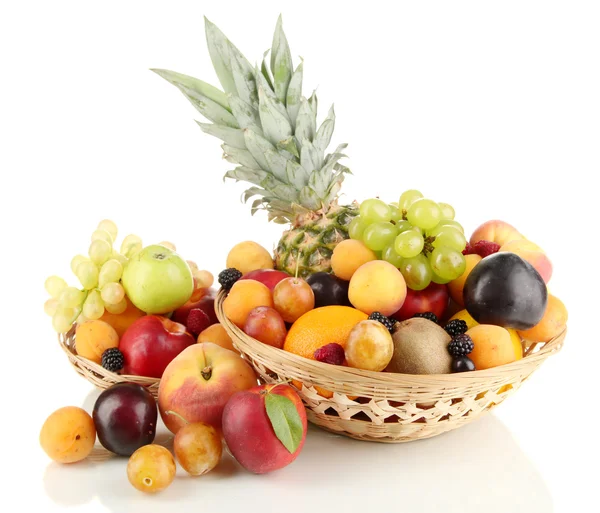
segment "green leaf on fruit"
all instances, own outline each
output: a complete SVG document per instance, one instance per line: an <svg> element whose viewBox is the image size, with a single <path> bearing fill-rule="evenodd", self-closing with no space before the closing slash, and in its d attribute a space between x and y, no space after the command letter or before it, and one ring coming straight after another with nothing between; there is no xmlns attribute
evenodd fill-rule
<svg viewBox="0 0 600 513"><path fill-rule="evenodd" d="M297 449L303 437L303 427L301 418L293 402L286 397L277 394L267 393L265 399L266 412L270 420L276 435L289 452L293 454Z"/></svg>

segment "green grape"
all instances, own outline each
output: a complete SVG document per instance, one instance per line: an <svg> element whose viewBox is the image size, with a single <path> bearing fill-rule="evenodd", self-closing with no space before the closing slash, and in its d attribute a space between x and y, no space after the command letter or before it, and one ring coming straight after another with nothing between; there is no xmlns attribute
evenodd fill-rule
<svg viewBox="0 0 600 513"><path fill-rule="evenodd" d="M359 209L360 215L367 223L383 222L389 222L391 219L391 209L386 203L379 199L369 199L362 202Z"/></svg>
<svg viewBox="0 0 600 513"><path fill-rule="evenodd" d="M356 216L351 222L349 226L348 232L351 238L357 240L362 240L362 236L365 229L368 225L360 216Z"/></svg>
<svg viewBox="0 0 600 513"><path fill-rule="evenodd" d="M363 234L363 242L368 248L374 251L380 251L393 242L398 232L395 226L389 222L379 222L370 225L366 228Z"/></svg>
<svg viewBox="0 0 600 513"><path fill-rule="evenodd" d="M67 287L63 292L60 297L60 303L64 306L68 308L73 308L80 307L85 298L85 292L74 287Z"/></svg>
<svg viewBox="0 0 600 513"><path fill-rule="evenodd" d="M435 273L441 278L447 280L453 280L461 276L464 272L466 268L466 262L464 256L462 253L446 246L437 246L429 256L429 260L433 271Z"/></svg>
<svg viewBox="0 0 600 513"><path fill-rule="evenodd" d="M422 198L415 201L410 207L407 212L407 220L413 225L426 230L434 228L438 224L441 219L441 209L434 201Z"/></svg>
<svg viewBox="0 0 600 513"><path fill-rule="evenodd" d="M462 252L466 246L466 239L463 233L454 226L447 226L445 225L440 228L435 236L435 239L432 244L434 248L442 246L446 246L457 251Z"/></svg>
<svg viewBox="0 0 600 513"><path fill-rule="evenodd" d="M52 317L56 311L59 305L59 300L55 298L49 298L44 304L44 310L46 314Z"/></svg>
<svg viewBox="0 0 600 513"><path fill-rule="evenodd" d="M116 283L112 282L114 283L109 283L104 286L101 291L101 297L105 304L110 304L112 305L120 303L125 297L125 293L123 287L120 283Z"/></svg>
<svg viewBox="0 0 600 513"><path fill-rule="evenodd" d="M100 266L108 260L112 254L112 248L110 244L103 240L94 240L90 245L88 253L92 262L98 266Z"/></svg>
<svg viewBox="0 0 600 513"><path fill-rule="evenodd" d="M98 284L99 287L102 288L107 284L113 282L118 282L121 278L123 270L123 266L118 260L114 259L110 259L102 266L99 273Z"/></svg>
<svg viewBox="0 0 600 513"><path fill-rule="evenodd" d="M423 254L420 254L412 258L403 259L400 267L399 268L406 282L408 288L415 290L423 290L430 284L432 275L432 270L427 259Z"/></svg>
<svg viewBox="0 0 600 513"><path fill-rule="evenodd" d="M403 258L411 258L417 256L423 250L424 242L423 235L419 232L412 229L399 234L395 239L394 247L397 254Z"/></svg>
<svg viewBox="0 0 600 513"><path fill-rule="evenodd" d="M95 288L98 284L98 275L99 277L98 267L90 261L80 263L76 270L76 275L84 289L89 290Z"/></svg>
<svg viewBox="0 0 600 513"><path fill-rule="evenodd" d="M90 261L90 259L89 258L82 255L76 255L71 261L70 266L73 273L75 274L77 268L80 263Z"/></svg>
<svg viewBox="0 0 600 513"><path fill-rule="evenodd" d="M129 259L114 249L111 256L111 260L112 259L119 261L123 267L127 264L128 260Z"/></svg>
<svg viewBox="0 0 600 513"><path fill-rule="evenodd" d="M394 248L394 243L385 248L382 252L382 259L393 265L397 268L399 268L401 264L403 259L397 254Z"/></svg>
<svg viewBox="0 0 600 513"><path fill-rule="evenodd" d="M419 199L423 198L423 194L417 190L407 190L401 194L398 204L400 211L407 211L414 202Z"/></svg>
<svg viewBox="0 0 600 513"><path fill-rule="evenodd" d="M453 280L450 280L444 279L440 277L435 273L432 273L432 277L431 281L437 284L446 284Z"/></svg>
<svg viewBox="0 0 600 513"><path fill-rule="evenodd" d="M398 222L402 220L402 213L399 208L395 205L393 204L389 204L389 206L391 213L391 220L397 224Z"/></svg>
<svg viewBox="0 0 600 513"><path fill-rule="evenodd" d="M67 284L64 279L57 276L51 276L47 278L44 285L46 290L51 297L55 299L58 299L65 288L67 288Z"/></svg>
<svg viewBox="0 0 600 513"><path fill-rule="evenodd" d="M130 234L125 237L122 242L120 250L121 254L126 256L131 247L138 244L142 245L142 239L136 235Z"/></svg>
<svg viewBox="0 0 600 513"><path fill-rule="evenodd" d="M122 313L126 310L128 305L125 296L119 303L115 304L109 304L107 303L104 305L106 310L107 311L112 314L116 314L117 315Z"/></svg>
<svg viewBox="0 0 600 513"><path fill-rule="evenodd" d="M91 241L99 240L103 240L105 241L112 246L113 242L114 242L110 233L105 230L98 229L93 232L91 237Z"/></svg>
<svg viewBox="0 0 600 513"><path fill-rule="evenodd" d="M440 207L442 215L442 219L444 219L453 220L455 216L455 212L454 208L450 205L446 203L441 202L437 204Z"/></svg>
<svg viewBox="0 0 600 513"><path fill-rule="evenodd" d="M401 220L396 223L396 227L399 233L409 230L413 228L411 224L407 221L405 220Z"/></svg>
<svg viewBox="0 0 600 513"><path fill-rule="evenodd" d="M130 245L126 253L125 252L125 257L129 259L132 258L139 252L143 249L142 243L140 242Z"/></svg>
<svg viewBox="0 0 600 513"><path fill-rule="evenodd" d="M441 229L442 227L447 226L451 226L456 228L464 234L464 229L461 224L454 220L450 220L442 219L435 227L430 230L427 231L427 234L433 236L437 235L437 231Z"/></svg>
<svg viewBox="0 0 600 513"><path fill-rule="evenodd" d="M110 234L113 242L117 239L118 231L116 224L112 221L107 219L101 221L98 225L97 229L102 230L104 230Z"/></svg>
<svg viewBox="0 0 600 513"><path fill-rule="evenodd" d="M52 320L52 325L56 332L60 333L64 333L68 332L71 328L73 323L77 317L79 313L79 309L63 307L59 306L53 315Z"/></svg>
<svg viewBox="0 0 600 513"><path fill-rule="evenodd" d="M104 311L104 302L101 297L100 293L96 290L91 290L83 305L83 314L87 319L94 320L99 319L103 315Z"/></svg>

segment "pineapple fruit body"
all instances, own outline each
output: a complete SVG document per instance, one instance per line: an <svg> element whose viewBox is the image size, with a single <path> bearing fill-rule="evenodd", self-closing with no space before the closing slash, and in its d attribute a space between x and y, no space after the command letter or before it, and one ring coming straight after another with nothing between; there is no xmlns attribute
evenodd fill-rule
<svg viewBox="0 0 600 513"><path fill-rule="evenodd" d="M353 218L358 214L358 205L342 206L335 203L325 212L310 212L298 217L292 227L284 232L275 250L275 265L277 269L304 278L318 272L331 272L331 256L336 245L349 237L348 232L348 227Z"/></svg>

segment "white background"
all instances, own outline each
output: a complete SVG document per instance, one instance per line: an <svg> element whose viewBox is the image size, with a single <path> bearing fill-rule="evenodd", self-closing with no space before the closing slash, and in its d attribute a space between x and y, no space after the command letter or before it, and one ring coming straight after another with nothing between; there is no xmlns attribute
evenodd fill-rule
<svg viewBox="0 0 600 513"><path fill-rule="evenodd" d="M202 511L560 511L589 510L597 488L598 342L598 199L592 183L600 169L600 14L597 2L371 2L117 2L3 1L0 10L0 203L3 237L0 290L3 323L1 444L2 449L1 510L31 506L37 511ZM196 480L180 477L161 496L143 497L127 483L124 460L64 467L50 463L38 444L39 430L48 413L66 404L84 405L90 412L95 395L90 385L72 371L43 312L45 277L56 273L75 283L68 266L73 255L87 251L89 236L101 218L115 219L123 235L136 232L146 243L173 240L181 254L216 274L224 267L227 251L237 242L250 238L271 249L283 228L268 224L263 214L252 217L239 199L244 186L221 179L228 166L222 159L218 141L198 130L195 110L177 90L148 69L156 67L187 73L218 85L205 44L203 14L217 24L253 63L268 49L279 12L296 62L305 58L304 94L318 87L321 119L334 101L338 120L332 143L349 142L347 163L355 173L344 184L344 201L377 196L393 202L405 188L418 188L428 197L451 203L469 234L480 222L496 218L510 222L547 251L556 271L549 287L569 307L569 333L563 351L549 360L517 394L481 421L431 440L394 446L356 442L311 429L304 452L292 466L268 476L252 476L228 460L216 473Z"/></svg>

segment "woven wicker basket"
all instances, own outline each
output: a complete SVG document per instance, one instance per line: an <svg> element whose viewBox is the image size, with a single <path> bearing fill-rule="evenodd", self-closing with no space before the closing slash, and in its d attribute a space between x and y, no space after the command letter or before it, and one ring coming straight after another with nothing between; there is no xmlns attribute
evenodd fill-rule
<svg viewBox="0 0 600 513"><path fill-rule="evenodd" d="M548 357L561 349L567 330L546 344L534 344L525 348L524 358L512 363L486 370L444 375L413 375L365 371L313 361L262 343L248 336L227 319L223 311L223 303L226 293L221 289L215 302L215 310L219 320L231 337L236 347L253 366L263 383L290 381L304 401L309 421L327 430L361 440L396 443L428 438L465 425L499 404L517 391L520 386ZM315 387L333 392L333 398L324 398Z"/></svg>
<svg viewBox="0 0 600 513"><path fill-rule="evenodd" d="M148 388L153 395L157 397L160 379L156 378L133 375L123 375L112 372L105 369L100 365L92 361L77 355L75 348L75 326L73 326L70 331L64 334L59 334L58 339L60 345L67 355L70 362L78 374L82 376L100 389L105 389L117 383L126 382L139 384Z"/></svg>

